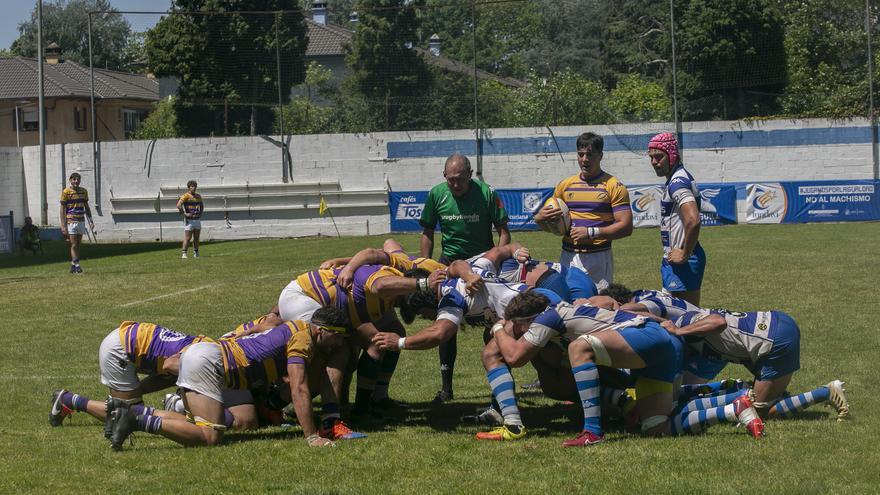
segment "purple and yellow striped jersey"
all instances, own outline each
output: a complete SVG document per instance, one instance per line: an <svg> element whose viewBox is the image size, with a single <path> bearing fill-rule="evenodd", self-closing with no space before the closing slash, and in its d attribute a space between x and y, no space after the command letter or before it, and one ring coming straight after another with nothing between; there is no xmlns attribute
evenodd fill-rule
<svg viewBox="0 0 880 495"><path fill-rule="evenodd" d="M406 272L413 269L423 269L429 272L433 272L437 270L445 270L447 266L437 261L430 258L420 257L409 255L402 251L396 251L388 254L389 258L388 265L402 272Z"/></svg>
<svg viewBox="0 0 880 495"><path fill-rule="evenodd" d="M65 209L67 222L80 222L84 221L85 217L86 206L89 199L87 189L80 187L73 188L67 187L61 192L60 203Z"/></svg>
<svg viewBox="0 0 880 495"><path fill-rule="evenodd" d="M213 340L204 336L192 336L180 333L155 324L124 321L119 326L118 330L121 344L130 362L134 363L139 373L161 374L164 361L168 358L177 354L193 343Z"/></svg>
<svg viewBox="0 0 880 495"><path fill-rule="evenodd" d="M203 201L201 195L198 193L192 193L186 192L179 198L185 213L191 214L193 219L199 219L204 209Z"/></svg>
<svg viewBox="0 0 880 495"><path fill-rule="evenodd" d="M615 177L603 172L598 177L584 181L578 174L565 179L558 183L552 196L562 199L567 205L570 211L572 227L602 227L610 225L614 222L614 213L620 211L630 211L629 195L625 186ZM607 239L586 239L576 244L567 233L563 238L562 244L565 251L580 253L604 251L611 248L611 241Z"/></svg>
<svg viewBox="0 0 880 495"><path fill-rule="evenodd" d="M246 389L274 382L287 374L287 365L297 363L306 364L312 356L312 339L308 322L299 320L286 322L265 332L219 341L227 387L233 389Z"/></svg>
<svg viewBox="0 0 880 495"><path fill-rule="evenodd" d="M356 328L362 324L377 320L394 309L395 298L381 298L372 289L373 285L378 279L388 276L404 276L400 271L389 266L379 265L363 265L356 270L351 290L347 291L340 289L336 284L336 280L341 268L310 271L301 275L296 279L303 292L323 306L334 306L348 313L352 327Z"/></svg>
<svg viewBox="0 0 880 495"><path fill-rule="evenodd" d="M256 319L243 323L238 326L229 334L224 334L223 338L231 338L239 336L243 334L247 331L266 320L266 314Z"/></svg>

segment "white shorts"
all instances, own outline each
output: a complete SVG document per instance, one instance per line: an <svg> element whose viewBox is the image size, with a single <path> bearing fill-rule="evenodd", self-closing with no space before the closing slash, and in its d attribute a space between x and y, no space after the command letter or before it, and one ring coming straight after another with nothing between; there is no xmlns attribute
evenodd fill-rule
<svg viewBox="0 0 880 495"><path fill-rule="evenodd" d="M567 267L576 267L585 271L590 277L596 285L599 290L606 289L613 281L613 275L614 267L612 249L591 253L575 253L563 250L560 259L560 264Z"/></svg>
<svg viewBox="0 0 880 495"><path fill-rule="evenodd" d="M200 219L185 219L185 226L184 230L186 231L201 230L201 223Z"/></svg>
<svg viewBox="0 0 880 495"><path fill-rule="evenodd" d="M314 312L321 308L322 305L307 295L295 280L284 288L279 297L278 303L279 313L282 320L301 320L309 322Z"/></svg>
<svg viewBox="0 0 880 495"><path fill-rule="evenodd" d="M80 222L73 222L67 221L67 229L68 235L86 235L86 224L84 221Z"/></svg>
<svg viewBox="0 0 880 495"><path fill-rule="evenodd" d="M101 383L113 390L128 392L135 390L139 387L140 383L135 364L130 362L121 343L118 328L108 334L102 342L99 349L99 364L101 372Z"/></svg>
<svg viewBox="0 0 880 495"><path fill-rule="evenodd" d="M212 342L200 342L191 345L181 354L180 367L177 383L178 387L194 391L222 403L224 399L225 379L220 345Z"/></svg>

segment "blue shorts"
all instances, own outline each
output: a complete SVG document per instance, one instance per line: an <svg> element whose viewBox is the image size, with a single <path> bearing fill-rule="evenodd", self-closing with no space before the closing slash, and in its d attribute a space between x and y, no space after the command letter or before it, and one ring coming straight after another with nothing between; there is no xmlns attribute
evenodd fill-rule
<svg viewBox="0 0 880 495"><path fill-rule="evenodd" d="M771 380L794 372L799 369L800 334L799 328L794 320L786 313L773 311L773 316L777 319L773 345L770 352L748 368L758 380Z"/></svg>
<svg viewBox="0 0 880 495"><path fill-rule="evenodd" d="M696 290L700 289L704 273L706 261L706 255L700 244L698 243L693 253L688 259L686 263L678 264L670 264L665 257L662 261L660 269L663 288L669 292L679 292Z"/></svg>
<svg viewBox="0 0 880 495"><path fill-rule="evenodd" d="M566 282L570 290L571 302L579 298L587 298L592 297L598 294L597 286L587 273L581 269L576 267L568 267L564 274Z"/></svg>
<svg viewBox="0 0 880 495"><path fill-rule="evenodd" d="M550 291L558 295L558 297L567 302L571 302L570 289L563 275L553 270L549 270L544 273L536 283L536 287Z"/></svg>
<svg viewBox="0 0 880 495"><path fill-rule="evenodd" d="M672 383L682 373L682 368L684 347L680 339L671 335L655 321L649 321L644 326L624 328L617 331L646 364L646 368L630 370L634 376L639 376Z"/></svg>
<svg viewBox="0 0 880 495"><path fill-rule="evenodd" d="M698 377L708 380L712 380L725 368L728 362L711 358L695 354L688 354L685 360L684 370Z"/></svg>

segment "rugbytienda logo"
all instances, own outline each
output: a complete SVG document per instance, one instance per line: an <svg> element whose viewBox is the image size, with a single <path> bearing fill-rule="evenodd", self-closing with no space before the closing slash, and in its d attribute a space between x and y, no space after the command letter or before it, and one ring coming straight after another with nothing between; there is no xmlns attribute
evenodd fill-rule
<svg viewBox="0 0 880 495"><path fill-rule="evenodd" d="M634 195L635 198L632 202L631 206L634 211L638 213L644 213L648 208L655 200L654 196L649 194L645 194L637 191Z"/></svg>
<svg viewBox="0 0 880 495"><path fill-rule="evenodd" d="M752 202L752 206L757 210L763 210L767 209L770 204L776 197L776 191L764 189L759 187L755 191L755 196Z"/></svg>

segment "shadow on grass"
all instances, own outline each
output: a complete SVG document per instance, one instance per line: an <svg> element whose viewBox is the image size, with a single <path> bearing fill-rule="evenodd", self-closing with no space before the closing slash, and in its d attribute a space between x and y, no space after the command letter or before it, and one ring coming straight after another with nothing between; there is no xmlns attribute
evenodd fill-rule
<svg viewBox="0 0 880 495"><path fill-rule="evenodd" d="M180 242L157 242L114 244L92 244L84 241L80 250L81 260L86 261L109 257L171 250L180 248ZM17 250L12 253L0 254L0 269L6 268L23 267L65 262L69 262L70 258L69 244L64 241L43 241L44 254L32 255L29 251L21 256ZM211 241L209 245L216 245L232 241ZM180 253L175 253L178 257Z"/></svg>

